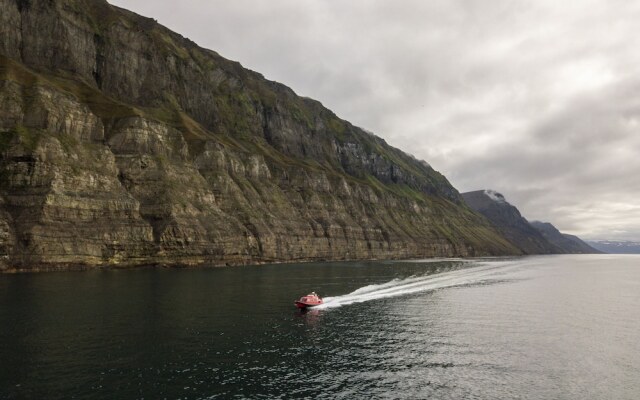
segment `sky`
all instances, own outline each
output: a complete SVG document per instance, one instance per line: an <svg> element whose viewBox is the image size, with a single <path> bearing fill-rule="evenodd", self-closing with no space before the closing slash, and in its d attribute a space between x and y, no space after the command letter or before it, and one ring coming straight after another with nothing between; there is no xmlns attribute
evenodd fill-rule
<svg viewBox="0 0 640 400"><path fill-rule="evenodd" d="M155 19L193 41L293 89L297 94L317 99L342 118L383 138L390 144L423 159L446 176L460 192L491 188L503 194L527 219L551 222L563 232L576 234L585 239L640 240L640 1L592 0L490 0L233 0L113 0L109 2Z"/></svg>

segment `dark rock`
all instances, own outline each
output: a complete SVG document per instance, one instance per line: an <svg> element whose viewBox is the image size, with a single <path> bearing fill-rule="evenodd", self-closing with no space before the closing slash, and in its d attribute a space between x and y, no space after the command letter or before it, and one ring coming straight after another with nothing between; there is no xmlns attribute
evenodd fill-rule
<svg viewBox="0 0 640 400"><path fill-rule="evenodd" d="M539 231L549 242L562 249L564 253L577 254L591 254L602 253L594 248L593 248L576 236L562 233L554 226L550 223L536 221L532 221L531 225Z"/></svg>
<svg viewBox="0 0 640 400"><path fill-rule="evenodd" d="M565 253L563 249L551 243L523 217L517 208L507 202L503 195L497 192L489 190L480 190L461 194L465 202L473 209L485 216L505 238L525 254L546 254Z"/></svg>

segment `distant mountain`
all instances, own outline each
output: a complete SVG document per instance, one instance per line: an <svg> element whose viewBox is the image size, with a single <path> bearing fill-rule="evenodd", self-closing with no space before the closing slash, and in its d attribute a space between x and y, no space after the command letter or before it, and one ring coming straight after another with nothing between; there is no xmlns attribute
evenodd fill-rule
<svg viewBox="0 0 640 400"><path fill-rule="evenodd" d="M560 248L566 253L579 254L592 254L602 252L594 248L593 248L576 236L562 233L553 225L549 223L537 221L533 221L529 223L536 229L552 244Z"/></svg>
<svg viewBox="0 0 640 400"><path fill-rule="evenodd" d="M506 201L503 195L497 192L490 190L481 190L477 191L462 193L462 197L469 207L485 216L509 242L518 248L525 254L549 254L566 253L563 249L549 242L540 231L534 228L521 214L518 209Z"/></svg>
<svg viewBox="0 0 640 400"><path fill-rule="evenodd" d="M594 248L605 253L616 254L640 254L640 242L626 241L615 241L604 240L600 241L587 241L588 244Z"/></svg>

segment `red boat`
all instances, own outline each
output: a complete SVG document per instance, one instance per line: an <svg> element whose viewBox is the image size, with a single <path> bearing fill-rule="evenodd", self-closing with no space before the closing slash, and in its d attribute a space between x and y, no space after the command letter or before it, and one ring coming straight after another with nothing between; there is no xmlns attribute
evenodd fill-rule
<svg viewBox="0 0 640 400"><path fill-rule="evenodd" d="M301 309L304 309L316 306L323 304L323 299L314 292L313 292L309 294L300 298L300 299L295 301L296 308L297 307Z"/></svg>

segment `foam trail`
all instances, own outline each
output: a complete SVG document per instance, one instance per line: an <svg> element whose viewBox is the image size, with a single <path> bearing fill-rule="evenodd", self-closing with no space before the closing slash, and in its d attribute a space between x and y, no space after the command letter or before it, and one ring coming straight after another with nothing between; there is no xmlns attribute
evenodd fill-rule
<svg viewBox="0 0 640 400"><path fill-rule="evenodd" d="M345 295L332 297L324 297L324 303L316 308L324 309L329 308L334 308L351 304L427 291L449 287L481 282L491 275L503 272L511 265L503 262L492 262L481 264L475 267L446 272L440 274L421 276L414 276L404 279L394 279L385 283L365 286Z"/></svg>

